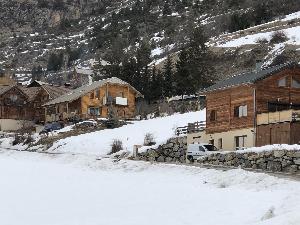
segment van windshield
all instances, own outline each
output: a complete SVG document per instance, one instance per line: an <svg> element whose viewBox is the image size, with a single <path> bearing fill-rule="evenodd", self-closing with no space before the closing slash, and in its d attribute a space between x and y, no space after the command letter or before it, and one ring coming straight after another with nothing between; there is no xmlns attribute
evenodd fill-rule
<svg viewBox="0 0 300 225"><path fill-rule="evenodd" d="M211 145L204 145L207 149L209 151L217 151L217 148L215 146Z"/></svg>

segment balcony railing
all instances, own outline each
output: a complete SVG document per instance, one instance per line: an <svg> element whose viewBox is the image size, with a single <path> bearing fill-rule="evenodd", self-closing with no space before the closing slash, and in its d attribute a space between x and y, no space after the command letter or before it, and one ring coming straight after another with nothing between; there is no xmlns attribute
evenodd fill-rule
<svg viewBox="0 0 300 225"><path fill-rule="evenodd" d="M128 104L128 99L126 98L121 97L117 97L107 96L109 97L104 97L103 100L103 105L116 105L127 106Z"/></svg>
<svg viewBox="0 0 300 225"><path fill-rule="evenodd" d="M204 130L206 126L206 121L199 121L201 122L190 123L186 126L182 127L177 127L175 131L175 135L179 136L180 135L195 133L196 133L200 132Z"/></svg>
<svg viewBox="0 0 300 225"><path fill-rule="evenodd" d="M285 122L291 122L300 121L300 110L286 110L284 111L273 112L258 114L257 117L257 125L263 125L276 123Z"/></svg>

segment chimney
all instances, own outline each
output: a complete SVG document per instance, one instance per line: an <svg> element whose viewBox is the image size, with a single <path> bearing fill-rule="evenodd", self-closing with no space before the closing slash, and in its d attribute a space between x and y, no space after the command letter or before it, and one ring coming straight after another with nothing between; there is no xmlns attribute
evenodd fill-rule
<svg viewBox="0 0 300 225"><path fill-rule="evenodd" d="M261 60L256 60L256 70L255 68L256 72L263 70L262 69L263 61Z"/></svg>

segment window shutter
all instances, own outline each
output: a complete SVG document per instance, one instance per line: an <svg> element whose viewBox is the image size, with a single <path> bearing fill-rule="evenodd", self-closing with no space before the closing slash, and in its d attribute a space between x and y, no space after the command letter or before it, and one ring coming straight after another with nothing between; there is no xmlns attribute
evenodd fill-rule
<svg viewBox="0 0 300 225"><path fill-rule="evenodd" d="M243 107L243 116L247 117L247 105L246 105L244 106Z"/></svg>

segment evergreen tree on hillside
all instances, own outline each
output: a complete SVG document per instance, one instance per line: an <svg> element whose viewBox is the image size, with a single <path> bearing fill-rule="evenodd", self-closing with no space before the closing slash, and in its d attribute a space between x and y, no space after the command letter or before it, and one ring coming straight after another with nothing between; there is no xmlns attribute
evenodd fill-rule
<svg viewBox="0 0 300 225"><path fill-rule="evenodd" d="M151 61L151 49L150 42L148 38L145 38L140 42L139 47L137 50L136 56L137 60L138 68L141 69L146 67Z"/></svg>
<svg viewBox="0 0 300 225"><path fill-rule="evenodd" d="M164 16L171 15L172 13L172 9L171 9L169 1L166 1L163 7L163 11L162 11Z"/></svg>
<svg viewBox="0 0 300 225"><path fill-rule="evenodd" d="M49 58L48 60L47 69L49 71L57 71L62 68L63 62L63 54L61 53L58 54L52 53Z"/></svg>
<svg viewBox="0 0 300 225"><path fill-rule="evenodd" d="M189 69L190 76L192 77L193 83L191 88L192 92L195 92L202 88L204 88L210 86L213 82L212 76L212 72L211 59L206 44L208 40L204 33L202 27L198 27L194 29L194 30L187 50L189 59L188 60L190 66Z"/></svg>
<svg viewBox="0 0 300 225"><path fill-rule="evenodd" d="M150 87L151 91L149 96L149 100L157 100L162 98L163 96L163 80L162 75L159 70L157 70L155 66L152 69L151 83Z"/></svg>
<svg viewBox="0 0 300 225"><path fill-rule="evenodd" d="M179 55L179 59L176 65L177 72L175 73L176 91L177 95L191 94L195 94L199 89L207 87L213 83L211 66L209 53L205 43L207 42L207 38L205 36L202 28L199 27L194 29L189 42L185 48L181 51Z"/></svg>
<svg viewBox="0 0 300 225"><path fill-rule="evenodd" d="M136 67L136 62L135 58L129 58L129 59L125 61L122 63L121 72L120 78L125 81L130 83L133 85L135 84L131 83L134 79L135 79Z"/></svg>
<svg viewBox="0 0 300 225"><path fill-rule="evenodd" d="M164 96L169 97L170 97L173 95L174 91L173 89L174 87L173 85L174 81L173 64L172 59L169 54L164 65L163 70L163 75L164 79L163 84L163 92Z"/></svg>
<svg viewBox="0 0 300 225"><path fill-rule="evenodd" d="M192 82L192 78L190 73L189 62L189 58L188 53L186 49L182 49L180 53L179 54L179 59L176 64L176 68L175 79L174 78L176 85L176 94L179 95L191 94L192 92L191 88Z"/></svg>
<svg viewBox="0 0 300 225"><path fill-rule="evenodd" d="M37 80L41 80L43 75L43 71L41 66L39 65L40 66L35 66L33 67L31 72L32 76L32 81Z"/></svg>

